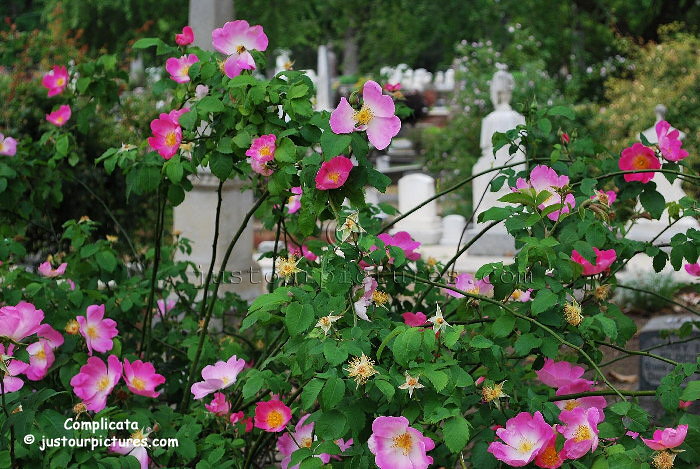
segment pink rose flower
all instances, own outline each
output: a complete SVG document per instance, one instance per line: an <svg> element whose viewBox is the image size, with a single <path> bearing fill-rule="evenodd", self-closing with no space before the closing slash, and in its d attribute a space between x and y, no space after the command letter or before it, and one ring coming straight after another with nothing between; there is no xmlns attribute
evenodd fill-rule
<svg viewBox="0 0 700 469"><path fill-rule="evenodd" d="M247 433L253 430L254 427L252 417L245 418L244 412L240 411L231 414L230 419L231 424L240 423L244 425L244 431Z"/></svg>
<svg viewBox="0 0 700 469"><path fill-rule="evenodd" d="M504 442L494 441L489 445L488 450L495 458L513 467L522 467L532 462L535 458L548 444L554 434L553 428L543 420L542 414L538 411L531 415L526 412L522 412L507 421L505 428L498 428L495 433Z"/></svg>
<svg viewBox="0 0 700 469"><path fill-rule="evenodd" d="M66 66L54 66L53 69L43 76L42 81L42 86L48 89L48 98L56 95L62 93L68 84L68 74Z"/></svg>
<svg viewBox="0 0 700 469"><path fill-rule="evenodd" d="M186 26L182 29L182 33L175 34L175 42L181 46L185 46L191 44L194 40L194 34L192 29L190 26Z"/></svg>
<svg viewBox="0 0 700 469"><path fill-rule="evenodd" d="M150 462L146 444L148 434L145 434L140 430L133 434L128 438L124 438L116 439L114 443L109 446L109 451L112 452L123 455L129 455L134 457L139 461L140 469L148 469ZM136 442L137 439L139 443Z"/></svg>
<svg viewBox="0 0 700 469"><path fill-rule="evenodd" d="M98 357L89 357L86 364L80 368L80 372L71 379L70 383L76 395L83 400L88 410L99 412L105 408L107 398L121 377L122 373L122 364L116 356L110 355L107 360L107 364Z"/></svg>
<svg viewBox="0 0 700 469"><path fill-rule="evenodd" d="M670 131L671 127L667 121L663 120L656 124L655 129L657 136L658 145L662 155L665 159L672 162L676 162L687 157L690 154L685 150L681 149L682 143L679 137L679 132L676 128Z"/></svg>
<svg viewBox="0 0 700 469"><path fill-rule="evenodd" d="M79 332L85 339L89 355L93 355L93 351L103 353L110 351L113 346L113 338L118 335L117 324L113 319L104 319L105 309L105 305L92 305L87 307L86 316L77 316L76 319L80 326Z"/></svg>
<svg viewBox="0 0 700 469"><path fill-rule="evenodd" d="M592 264L575 250L572 251L571 257L573 261L583 266L583 270L582 275L587 276L594 275L602 272L609 268L616 259L616 252L614 249L606 250L600 250L594 247L593 250L596 255L596 261L595 265Z"/></svg>
<svg viewBox="0 0 700 469"><path fill-rule="evenodd" d="M476 279L472 274L464 273L456 277L454 284L450 284L455 288L475 295L490 296L493 294L493 285L489 282L488 277L481 279ZM466 295L447 289L443 289L444 293L456 298L462 298Z"/></svg>
<svg viewBox="0 0 700 469"><path fill-rule="evenodd" d="M528 288L525 292L519 289L515 289L508 299L513 300L511 301L527 302L532 300L532 294L533 290Z"/></svg>
<svg viewBox="0 0 700 469"><path fill-rule="evenodd" d="M250 159L251 168L255 172L264 176L269 176L273 174L275 170L269 165L273 161L276 148L276 136L273 134L267 134L254 139L250 147L245 153Z"/></svg>
<svg viewBox="0 0 700 469"><path fill-rule="evenodd" d="M35 308L33 304L22 301L15 306L5 306L0 309L0 337L6 337L16 342L20 342L25 338L38 332L44 317L44 312Z"/></svg>
<svg viewBox="0 0 700 469"><path fill-rule="evenodd" d="M529 180L519 178L516 182L516 187L512 190L526 190L533 189L538 193L545 191L551 195L537 207L541 210L556 204L563 204L562 210L557 210L547 215L549 219L555 221L559 219L561 213L569 213L575 206L575 198L571 193L567 193L564 198L556 191L569 184L569 176L559 175L552 169L544 165L538 165L531 170Z"/></svg>
<svg viewBox="0 0 700 469"><path fill-rule="evenodd" d="M357 316L366 321L370 321L367 315L367 309L371 303L373 295L378 286L377 280L370 276L366 276L360 285L353 288L352 293L353 297L358 291L363 290L362 296L354 302L353 307Z"/></svg>
<svg viewBox="0 0 700 469"><path fill-rule="evenodd" d="M189 108L183 108L179 110L172 110L169 114L161 113L159 117L151 122L150 127L154 136L148 138L148 143L152 149L158 152L164 159L168 160L178 152L180 144L182 140L182 129L179 123L179 119L182 114L189 112Z"/></svg>
<svg viewBox="0 0 700 469"><path fill-rule="evenodd" d="M276 398L269 401L261 402L256 403L254 426L268 432L279 432L284 430L292 415L290 408Z"/></svg>
<svg viewBox="0 0 700 469"><path fill-rule="evenodd" d="M124 379L128 388L132 393L143 396L155 398L159 396L161 392L156 392L155 388L162 384L166 381L165 377L156 373L153 364L148 362L145 363L140 360L135 360L132 364L125 357L124 362Z"/></svg>
<svg viewBox="0 0 700 469"><path fill-rule="evenodd" d="M68 263L62 263L54 270L49 262L44 262L39 265L37 270L42 276L51 278L60 276L64 274L66 270Z"/></svg>
<svg viewBox="0 0 700 469"><path fill-rule="evenodd" d="M26 377L34 382L43 379L47 374L49 369L55 361L54 350L63 344L64 340L63 336L51 326L47 324L42 324L37 331L37 335L40 341L29 345L26 349L29 355L30 361L29 366L25 372Z"/></svg>
<svg viewBox="0 0 700 469"><path fill-rule="evenodd" d="M301 208L301 204L302 190L301 185L296 187L292 187L290 190L293 195L289 197L287 204L288 213L293 214L297 212Z"/></svg>
<svg viewBox="0 0 700 469"><path fill-rule="evenodd" d="M654 432L652 439L641 438L645 445L654 450L659 451L667 449L675 448L683 443L687 435L688 425L680 425L675 428L671 428L659 429Z"/></svg>
<svg viewBox="0 0 700 469"><path fill-rule="evenodd" d="M250 27L246 20L238 20L225 23L223 27L212 31L212 45L218 51L228 56L224 64L224 72L229 78L233 78L239 75L244 70L254 70L256 67L255 62L252 56L248 51L252 50L265 51L268 45L268 39L264 32L262 27L258 25Z"/></svg>
<svg viewBox="0 0 700 469"><path fill-rule="evenodd" d="M555 403L560 409L568 411L579 408L583 409L596 408L601 411L601 422L604 417L602 410L608 405L604 396L588 396L586 397L581 397L564 401L556 401ZM558 396L570 394L575 394L594 390L592 382L584 379L578 379L570 383L562 386L554 393Z"/></svg>
<svg viewBox="0 0 700 469"><path fill-rule="evenodd" d="M316 254L309 250L306 245L302 245L301 247L291 244L288 247L289 254L295 257L300 257L302 256L311 262L315 262L318 258Z"/></svg>
<svg viewBox="0 0 700 469"><path fill-rule="evenodd" d="M224 389L232 385L236 382L238 374L242 371L245 366L245 359L238 359L236 355L232 355L226 362L222 361L218 361L213 365L206 366L202 371L202 376L205 380L192 384L191 391L196 399L200 399L216 391Z"/></svg>
<svg viewBox="0 0 700 469"><path fill-rule="evenodd" d="M290 467L292 455L295 451L301 448L311 448L317 438L313 431L314 427L314 423L304 424L310 415L308 414L302 417L296 425L294 433L285 433L278 438L277 443L277 449L283 457L281 464L282 469L299 469L299 464ZM331 458L329 454L322 453L316 456L325 464L329 462Z"/></svg>
<svg viewBox="0 0 700 469"><path fill-rule="evenodd" d="M170 299L166 300L160 299L156 302L159 314L163 318L174 308L177 303L177 299Z"/></svg>
<svg viewBox="0 0 700 469"><path fill-rule="evenodd" d="M188 55L184 55L179 58L170 58L166 60L165 70L170 74L171 79L178 83L185 83L190 81L189 72L190 67L195 63L199 62L198 57L194 54L190 54Z"/></svg>
<svg viewBox="0 0 700 469"><path fill-rule="evenodd" d="M226 397L223 393L217 392L216 391L210 404L205 404L205 408L210 412L218 416L225 416L229 412L231 407L229 402L227 402Z"/></svg>
<svg viewBox="0 0 700 469"><path fill-rule="evenodd" d="M661 163L652 149L637 142L622 151L618 164L620 170L625 171L661 169ZM647 183L653 179L655 172L636 173L624 174L624 180L628 182L634 181L638 181L642 183Z"/></svg>
<svg viewBox="0 0 700 469"><path fill-rule="evenodd" d="M564 132L562 132L560 136L561 141L564 145L568 145L570 142L570 137L568 133Z"/></svg>
<svg viewBox="0 0 700 469"><path fill-rule="evenodd" d="M346 134L355 131L366 131L369 141L379 150L385 149L390 143L392 138L397 135L401 127L401 121L395 114L395 105L391 96L383 95L380 85L374 81L370 80L364 84L362 93L363 103L359 111L354 110L345 97L342 97L339 105L330 115L330 126L332 131L337 134Z"/></svg>
<svg viewBox="0 0 700 469"><path fill-rule="evenodd" d="M564 463L563 451L558 452L556 449L556 433L553 432L551 437L545 446L540 450L535 459L534 462L537 467L549 469L555 469L560 467Z"/></svg>
<svg viewBox="0 0 700 469"><path fill-rule="evenodd" d="M679 400L679 408L682 409L686 409L690 407L692 405L694 401L687 401Z"/></svg>
<svg viewBox="0 0 700 469"><path fill-rule="evenodd" d="M697 262L693 264L689 264L689 263L684 265L684 268L688 274L696 276L700 276L700 262Z"/></svg>
<svg viewBox="0 0 700 469"><path fill-rule="evenodd" d="M386 83L383 87L384 90L391 93L402 90L402 86L401 83L391 84L393 83Z"/></svg>
<svg viewBox="0 0 700 469"><path fill-rule="evenodd" d="M579 381L585 372L584 368L577 366L565 361L556 362L546 357L544 366L540 370L534 371L540 381L548 386L555 388L566 386L575 382ZM589 385L594 383L588 381Z"/></svg>
<svg viewBox="0 0 700 469"><path fill-rule="evenodd" d="M405 324L411 327L417 327L424 326L427 322L427 317L424 313L420 312L413 313L411 312L408 312L401 314Z"/></svg>
<svg viewBox="0 0 700 469"><path fill-rule="evenodd" d="M46 115L46 120L51 123L57 126L62 126L67 123L71 116L71 109L69 105L61 105L58 109Z"/></svg>
<svg viewBox="0 0 700 469"><path fill-rule="evenodd" d="M421 258L421 254L415 251L417 249L421 246L420 242L413 240L409 233L405 231L400 231L391 235L387 233L382 233L377 236L385 245L385 247L394 246L401 248L404 252L405 256L408 260L415 261ZM394 259L390 257L389 263L393 263ZM373 251L377 248L374 246L369 250Z"/></svg>
<svg viewBox="0 0 700 469"><path fill-rule="evenodd" d="M591 199L597 200L605 205L610 206L614 203L617 197L616 192L612 191L605 191L597 190L595 195L591 196Z"/></svg>
<svg viewBox="0 0 700 469"><path fill-rule="evenodd" d="M598 445L598 430L597 426L604 418L602 411L594 407L586 409L579 408L569 411L562 411L559 416L560 421L566 425L557 425L557 429L566 439L562 452L567 459L577 459L582 457L589 451L594 452Z"/></svg>
<svg viewBox="0 0 700 469"><path fill-rule="evenodd" d="M10 137L6 137L0 132L0 155L10 156L14 156L16 154L16 150L17 142L14 138Z"/></svg>
<svg viewBox="0 0 700 469"><path fill-rule="evenodd" d="M328 161L323 162L315 178L315 184L317 189L324 190L336 189L340 187L346 182L353 167L352 161L348 158L342 155L335 157Z"/></svg>
<svg viewBox="0 0 700 469"><path fill-rule="evenodd" d="M4 392L5 394L17 391L23 387L24 381L20 378L18 376L26 371L29 366L28 364L17 359L13 358L14 345L9 345L6 350L4 345L0 343L0 355L5 356L4 360L7 364L7 369L8 373L3 376L2 380ZM0 390L0 394L2 394L2 390Z"/></svg>
<svg viewBox="0 0 700 469"><path fill-rule="evenodd" d="M379 416L372 423L372 434L367 442L370 450L375 456L375 464L381 469L427 469L433 462L433 457L425 455L427 451L434 449L435 445L432 439L426 437L419 431L409 426L409 421L405 417Z"/></svg>

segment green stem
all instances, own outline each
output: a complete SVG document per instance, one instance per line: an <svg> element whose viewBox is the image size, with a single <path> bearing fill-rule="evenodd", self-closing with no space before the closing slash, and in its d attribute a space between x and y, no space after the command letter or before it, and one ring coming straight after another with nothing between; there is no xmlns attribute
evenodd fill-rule
<svg viewBox="0 0 700 469"><path fill-rule="evenodd" d="M477 295L457 289L453 286L438 283L410 274L405 274L419 282L432 285L436 287L448 289L456 292L468 297L476 299L496 305L518 318L525 320L534 324L548 333L559 342L578 352L595 370L605 384L624 400L624 396L613 386L590 356L582 349L574 344L566 340L549 327L541 323L535 319L521 314L510 308L498 301L481 295Z"/></svg>
<svg viewBox="0 0 700 469"><path fill-rule="evenodd" d="M418 210L429 203L452 191L456 190L476 178L485 174L516 166L522 165L522 162L518 162L489 169L473 175L438 193L422 202L418 205L393 220L381 229L380 233L386 232L390 228L400 221Z"/></svg>
<svg viewBox="0 0 700 469"><path fill-rule="evenodd" d="M601 341L596 340L595 343L604 346L623 352L629 355L635 355L644 356L656 359L670 364L676 366L680 363L665 357L647 352L639 351L628 350L622 347L612 344Z"/></svg>
<svg viewBox="0 0 700 469"><path fill-rule="evenodd" d="M272 275L268 289L271 294L274 290L275 285L276 261L277 261L279 244L280 237L282 225L282 220L284 216L282 210L277 222L277 228L275 237L275 241L273 251ZM301 247L299 244L299 250Z"/></svg>
<svg viewBox="0 0 700 469"><path fill-rule="evenodd" d="M685 343L700 339L700 336L693 336L682 340L674 341L670 341L666 343L658 344L657 345L640 350L639 352L648 352L660 348L673 345ZM601 364L601 368L602 368L629 357L625 356L617 357ZM625 350L624 353L629 353L629 350Z"/></svg>
<svg viewBox="0 0 700 469"><path fill-rule="evenodd" d="M215 228L212 246L212 255L210 264L205 281L201 310L199 318L203 317L206 311L208 296L208 292L216 260L217 248L220 229L220 218L222 202L222 192L224 180L220 180L217 191L217 203L215 219Z"/></svg>
<svg viewBox="0 0 700 469"><path fill-rule="evenodd" d="M15 467L15 436L14 427L12 424L10 427L10 453L11 467ZM7 409L5 398L4 374L0 380L0 395L2 402L3 410L5 415L8 420L10 415Z"/></svg>
<svg viewBox="0 0 700 469"><path fill-rule="evenodd" d="M700 316L700 312L694 310L676 301L651 291L634 287L629 286L620 284L617 284L617 287L651 295L653 296L680 307L692 314Z"/></svg>
<svg viewBox="0 0 700 469"><path fill-rule="evenodd" d="M654 173L658 172L661 173L673 174L679 176L687 177L700 180L700 176L693 175L689 174L685 174L681 172L663 169L647 169L641 170L637 170L617 171L605 174L598 176L592 176L591 179L603 179L620 175L630 174L647 173L649 172ZM572 187L578 185L583 181L578 181L574 183L573 182Z"/></svg>
<svg viewBox="0 0 700 469"><path fill-rule="evenodd" d="M212 299L208 307L200 334L197 348L193 359L183 397L180 406L180 410L184 411L189 404L190 398L190 388L194 381L203 349L205 339L207 335L208 327L216 302L219 287L234 246L242 235L250 220L253 216L255 212L269 196L269 192L265 192L247 213L242 222L238 230L232 239L228 246L217 276L217 280L214 285L214 290L212 294Z"/></svg>

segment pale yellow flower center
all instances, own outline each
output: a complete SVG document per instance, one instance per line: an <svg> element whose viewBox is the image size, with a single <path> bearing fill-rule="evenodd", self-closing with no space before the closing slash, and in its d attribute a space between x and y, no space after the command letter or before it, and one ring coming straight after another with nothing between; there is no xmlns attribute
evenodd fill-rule
<svg viewBox="0 0 700 469"><path fill-rule="evenodd" d="M573 399L575 400L568 400L565 405L565 410L567 410L569 411L574 409L580 406L580 404L577 400Z"/></svg>
<svg viewBox="0 0 700 469"><path fill-rule="evenodd" d="M646 157L642 155L638 155L634 158L633 163L633 165L632 165L634 169L647 169L648 167L648 161Z"/></svg>
<svg viewBox="0 0 700 469"><path fill-rule="evenodd" d="M312 445L312 439L307 437L307 438L302 439L300 443L300 447L305 448L310 448Z"/></svg>
<svg viewBox="0 0 700 469"><path fill-rule="evenodd" d="M591 439L592 435L589 427L584 425L579 425L576 430L574 434L574 441L576 442L580 442L585 441Z"/></svg>
<svg viewBox="0 0 700 469"><path fill-rule="evenodd" d="M165 140L165 144L168 146L172 146L176 144L176 140L177 140L175 132L171 131L166 134Z"/></svg>
<svg viewBox="0 0 700 469"><path fill-rule="evenodd" d="M284 419L282 413L277 410L273 410L267 415L266 420L268 427L273 428L279 427L283 423Z"/></svg>
<svg viewBox="0 0 700 469"><path fill-rule="evenodd" d="M56 85L59 86L64 86L65 84L65 79L63 78L58 78L56 81Z"/></svg>
<svg viewBox="0 0 700 469"><path fill-rule="evenodd" d="M336 171L332 171L327 174L327 178L334 183L336 183L339 181L340 177L340 173Z"/></svg>
<svg viewBox="0 0 700 469"><path fill-rule="evenodd" d="M372 111L367 106L363 106L360 110L354 113L354 119L358 124L363 125L367 125L371 120L374 116Z"/></svg>
<svg viewBox="0 0 700 469"><path fill-rule="evenodd" d="M89 338L94 339L98 338L98 334L96 328L93 326L89 326L86 332Z"/></svg>
<svg viewBox="0 0 700 469"><path fill-rule="evenodd" d="M517 300L521 297L523 293L521 290L517 289L511 295L513 299Z"/></svg>
<svg viewBox="0 0 700 469"><path fill-rule="evenodd" d="M241 54L246 51L246 48L242 45L238 45L236 48L236 52L239 54Z"/></svg>
<svg viewBox="0 0 700 469"><path fill-rule="evenodd" d="M397 436L393 437L393 442L392 446L402 450L403 455L408 455L412 448L413 444L412 437L410 433L406 432Z"/></svg>
<svg viewBox="0 0 700 469"><path fill-rule="evenodd" d="M134 378L133 378L131 383L133 388L137 389L138 390L144 390L145 388L145 382L141 379L137 377L136 377Z"/></svg>
<svg viewBox="0 0 700 469"><path fill-rule="evenodd" d="M98 382L97 387L99 391L103 391L107 389L109 385L109 379L107 376L103 376Z"/></svg>
<svg viewBox="0 0 700 469"><path fill-rule="evenodd" d="M35 357L41 360L43 360L47 357L46 356L44 349L42 348L34 355Z"/></svg>
<svg viewBox="0 0 700 469"><path fill-rule="evenodd" d="M522 440L520 444L518 449L522 452L525 453L529 452L533 449L534 445L531 441L527 440Z"/></svg>
<svg viewBox="0 0 700 469"><path fill-rule="evenodd" d="M261 147L259 151L259 154L262 156L267 156L271 155L271 150L269 146L265 145L266 146Z"/></svg>

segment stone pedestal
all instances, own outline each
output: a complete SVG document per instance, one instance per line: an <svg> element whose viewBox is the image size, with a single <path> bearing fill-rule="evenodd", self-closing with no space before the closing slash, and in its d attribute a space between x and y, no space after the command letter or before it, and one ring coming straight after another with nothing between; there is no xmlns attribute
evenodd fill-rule
<svg viewBox="0 0 700 469"><path fill-rule="evenodd" d="M392 232L407 231L415 240L425 244L436 244L441 236L441 222L437 214L437 206L435 201L431 201L396 224ZM402 177L398 182L399 212L404 213L412 209L429 198L435 195L435 181L431 176L420 173L413 173Z"/></svg>
<svg viewBox="0 0 700 469"><path fill-rule="evenodd" d="M203 274L203 278L194 280L197 285L203 283L211 261L212 245L214 236L217 200L217 190L219 179L209 173L208 168L202 168L201 172L192 181L194 188L187 195L183 203L173 209L174 229L180 231L182 236L192 241L192 252L189 257L177 252L175 260L185 260L193 262ZM251 299L263 292L264 286L259 273L259 269L252 260L253 240L253 228L251 220L233 250L226 267L227 275L220 288L219 292L232 291L247 299ZM253 205L253 196L251 191L241 191L241 181L226 181L223 187L219 236L215 264L215 273L219 271L228 245L239 228L244 217Z"/></svg>
<svg viewBox="0 0 700 469"><path fill-rule="evenodd" d="M194 41L192 45L199 47L205 50L213 50L211 33L214 29L222 27L224 23L233 19L234 13L234 2L231 0L190 0L189 9L189 24L192 28L194 33Z"/></svg>

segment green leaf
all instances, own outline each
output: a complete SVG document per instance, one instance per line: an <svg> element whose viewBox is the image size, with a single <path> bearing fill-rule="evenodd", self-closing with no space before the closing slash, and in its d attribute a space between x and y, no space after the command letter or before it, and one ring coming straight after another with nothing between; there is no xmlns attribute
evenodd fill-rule
<svg viewBox="0 0 700 469"><path fill-rule="evenodd" d="M663 196L655 190L646 190L640 194L640 201L644 209L648 211L654 219L658 219L662 216L665 206L665 200Z"/></svg>
<svg viewBox="0 0 700 469"><path fill-rule="evenodd" d="M199 113L211 113L224 111L225 107L223 103L217 98L213 96L206 96L200 100L197 104L197 109Z"/></svg>
<svg viewBox="0 0 700 469"><path fill-rule="evenodd" d="M101 251L96 254L96 260L99 266L103 269L109 272L113 272L117 265L117 261L114 255L109 251Z"/></svg>
<svg viewBox="0 0 700 469"><path fill-rule="evenodd" d="M180 182L183 176L184 172L182 164L180 160L179 155L178 155L173 158L165 163L165 172L170 181L176 184Z"/></svg>
<svg viewBox="0 0 700 469"><path fill-rule="evenodd" d="M415 357L420 349L422 338L421 333L418 328L409 328L397 336L393 344L392 349L394 356L399 363L403 365L407 365L411 359Z"/></svg>
<svg viewBox="0 0 700 469"><path fill-rule="evenodd" d="M132 46L132 48L137 49L142 49L154 46L159 44L163 42L161 39L157 38L144 38L137 40Z"/></svg>
<svg viewBox="0 0 700 469"><path fill-rule="evenodd" d="M457 453L461 451L465 448L470 437L470 432L469 425L465 418L460 415L453 417L446 421L443 430L443 435L446 446L453 453Z"/></svg>
<svg viewBox="0 0 700 469"><path fill-rule="evenodd" d="M305 304L303 305L297 302L293 302L287 307L285 313L285 323L290 334L291 335L296 335L306 331L314 322L315 317L313 307L309 304Z"/></svg>
<svg viewBox="0 0 700 469"><path fill-rule="evenodd" d="M345 152L350 144L352 139L350 135L338 135L329 130L325 130L322 135L320 141L324 156L328 159L339 155Z"/></svg>
<svg viewBox="0 0 700 469"><path fill-rule="evenodd" d="M562 116L567 118L571 120L575 120L575 114L569 107L563 106L554 106L548 110L547 114L551 116Z"/></svg>
<svg viewBox="0 0 700 469"><path fill-rule="evenodd" d="M376 386L384 395L389 402L392 400L396 390L395 386L387 381L379 379L373 381Z"/></svg>
<svg viewBox="0 0 700 469"><path fill-rule="evenodd" d="M471 339L469 345L474 348L480 349L484 349L489 348L494 345L492 341L485 337L481 335L477 335Z"/></svg>
<svg viewBox="0 0 700 469"><path fill-rule="evenodd" d="M506 337L513 331L515 324L515 317L509 314L503 314L502 316L498 317L492 326L493 332L494 337Z"/></svg>
<svg viewBox="0 0 700 469"><path fill-rule="evenodd" d="M296 161L296 147L292 140L286 137L284 137L278 142L274 156L277 161L284 162L288 162L292 163Z"/></svg>
<svg viewBox="0 0 700 469"><path fill-rule="evenodd" d="M552 128L552 124L550 120L546 118L542 118L537 121L537 125L540 130L545 134L549 134L551 132Z"/></svg>
<svg viewBox="0 0 700 469"><path fill-rule="evenodd" d="M335 377L327 380L322 390L321 397L322 407L325 409L332 409L343 399L345 392L345 382L340 378Z"/></svg>
<svg viewBox="0 0 700 469"><path fill-rule="evenodd" d="M439 392L443 390L447 385L449 381L449 376L445 372L437 370L428 370L423 371L423 374L433 385L436 391Z"/></svg>
<svg viewBox="0 0 700 469"><path fill-rule="evenodd" d="M302 408L307 410L311 408L314 404L320 392L323 387L324 381L318 378L314 378L308 383L304 387L301 396Z"/></svg>
<svg viewBox="0 0 700 469"><path fill-rule="evenodd" d="M211 154L209 161L209 166L212 173L222 180L226 180L232 172L234 163L233 164L233 159L230 155L226 155L218 152L215 152Z"/></svg>
<svg viewBox="0 0 700 469"><path fill-rule="evenodd" d="M538 291L536 296L531 303L531 310L533 315L536 315L549 309L557 304L559 299L557 295L550 290L545 290Z"/></svg>
<svg viewBox="0 0 700 469"><path fill-rule="evenodd" d="M328 362L331 366L335 366L347 360L348 355L347 350L343 347L339 347L334 341L330 340L326 340L323 346L323 350L324 356Z"/></svg>
<svg viewBox="0 0 700 469"><path fill-rule="evenodd" d="M700 379L695 381L691 381L683 391L681 394L681 400L688 401L692 401L700 399Z"/></svg>
<svg viewBox="0 0 700 469"><path fill-rule="evenodd" d="M332 410L325 412L317 419L315 429L317 434L322 436L323 439L332 440L342 437L344 435L347 422L347 418L344 414L337 410Z"/></svg>
<svg viewBox="0 0 700 469"><path fill-rule="evenodd" d="M542 345L542 339L538 337L531 333L527 333L521 335L516 341L514 346L517 354L521 356L527 355L532 349L538 347Z"/></svg>

